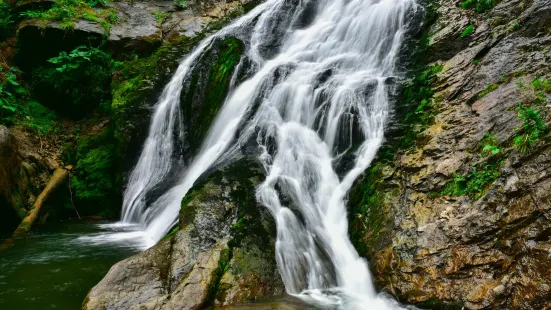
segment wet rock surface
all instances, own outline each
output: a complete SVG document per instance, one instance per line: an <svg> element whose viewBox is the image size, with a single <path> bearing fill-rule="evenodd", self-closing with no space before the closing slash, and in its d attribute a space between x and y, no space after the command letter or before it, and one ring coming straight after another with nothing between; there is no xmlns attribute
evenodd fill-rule
<svg viewBox="0 0 551 310"><path fill-rule="evenodd" d="M266 210L256 202L254 187L262 180L262 170L253 160L245 159L226 167L220 169L198 183L186 196L182 202L178 232L166 238L150 249L116 264L99 284L91 290L84 304L84 309L194 309L223 306L241 302L254 301L257 297L280 295L284 293L284 287L279 275L274 256L275 224Z"/></svg>
<svg viewBox="0 0 551 310"><path fill-rule="evenodd" d="M356 243L361 253L369 258L376 282L384 289L403 301L430 308L463 309L547 309L551 304L551 238L551 145L548 138L543 137L526 152L520 152L514 145L515 136L521 134L518 104L538 108L543 121L549 125L551 112L548 92L533 86L534 79L549 80L551 2L540 0L529 1L503 0L485 14L460 8L457 2L444 0L436 4L438 17L429 30L430 42L426 52L430 62L444 65L433 86L436 91L433 104L438 108L433 124L426 129L414 148L399 151L394 160L389 162L377 161L381 164L378 192L383 202L380 209L367 214L355 213L359 209L352 206L351 226L362 231L362 236ZM467 175L485 159L481 155L481 142L487 132L497 137L502 159L497 166L499 174L496 180L486 184L478 195L451 195L444 190L458 175ZM377 229L366 225L369 216L379 216L382 223ZM470 36L460 36L468 24L476 28Z"/></svg>

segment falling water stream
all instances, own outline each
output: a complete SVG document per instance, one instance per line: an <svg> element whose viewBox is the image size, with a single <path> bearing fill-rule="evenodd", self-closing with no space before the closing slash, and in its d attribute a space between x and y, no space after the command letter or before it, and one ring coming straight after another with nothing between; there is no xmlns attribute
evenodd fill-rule
<svg viewBox="0 0 551 310"><path fill-rule="evenodd" d="M345 201L347 193L358 176L369 166L384 138L384 130L389 112L389 80L397 74L395 65L407 24L407 17L415 8L414 0L267 0L249 13L202 42L181 64L160 97L153 116L149 134L138 162L131 175L124 199L122 222L141 226L138 234L148 248L163 237L177 221L181 199L203 173L217 163L230 160L233 153L252 140L258 144L259 160L265 168L267 178L257 189L257 198L271 213L277 221L276 258L287 292L315 304L348 309L387 309L400 308L396 303L377 294L372 284L366 261L359 256L349 240ZM231 89L198 154L188 166L182 167L173 161L176 141L185 137L179 99L185 78L193 71L199 57L216 39L234 36L246 42L247 49L242 59L250 66L248 78L241 82L234 76ZM175 169L182 171L181 178L152 204L146 197ZM354 155L348 164L340 165L348 153Z"/></svg>

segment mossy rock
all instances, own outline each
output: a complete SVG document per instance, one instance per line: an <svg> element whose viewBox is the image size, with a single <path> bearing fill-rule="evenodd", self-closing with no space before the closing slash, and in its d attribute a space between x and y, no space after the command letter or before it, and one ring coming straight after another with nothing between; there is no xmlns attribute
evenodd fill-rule
<svg viewBox="0 0 551 310"><path fill-rule="evenodd" d="M193 69L193 73L189 79L184 81L185 85L181 95L181 105L184 115L184 119L187 136L186 139L190 146L192 153L196 153L199 148L219 110L224 102L236 67L244 51L244 44L240 40L231 37L223 40L215 40L209 49L202 55Z"/></svg>
<svg viewBox="0 0 551 310"><path fill-rule="evenodd" d="M204 236L209 235L212 240L222 237L228 239L228 249L221 257L214 282L210 283L208 297L204 305L223 303L243 302L261 296L269 296L283 293L284 286L279 275L275 259L275 242L276 232L275 223L268 210L256 201L255 189L263 178L261 166L253 158L245 158L218 169L210 175L199 180L197 184L182 200L182 207L180 213L180 232L187 231L198 240L209 239ZM219 221L215 224L207 217L215 218ZM196 247L203 247L204 243L198 243ZM202 231L193 232L198 229ZM207 222L209 227L205 226Z"/></svg>

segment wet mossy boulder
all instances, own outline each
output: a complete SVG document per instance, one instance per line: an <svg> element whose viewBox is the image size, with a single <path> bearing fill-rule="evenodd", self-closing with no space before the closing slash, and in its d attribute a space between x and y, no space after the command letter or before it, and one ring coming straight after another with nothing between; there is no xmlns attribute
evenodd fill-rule
<svg viewBox="0 0 551 310"><path fill-rule="evenodd" d="M184 91L182 91L180 98L180 103L183 110L186 134L186 140L193 154L197 152L210 127L225 99L230 86L230 82L245 48L244 44L238 39L231 37L223 39L215 39L209 48L200 58L194 68L193 72L189 78L184 81Z"/></svg>
<svg viewBox="0 0 551 310"><path fill-rule="evenodd" d="M256 202L255 187L263 178L262 168L254 159L246 158L220 168L199 180L183 199L178 228L150 249L115 265L101 282L91 290L84 304L85 309L144 307L148 309L196 309L212 306L220 306L254 300L258 297L281 295L285 291L275 260L275 223L267 210Z"/></svg>

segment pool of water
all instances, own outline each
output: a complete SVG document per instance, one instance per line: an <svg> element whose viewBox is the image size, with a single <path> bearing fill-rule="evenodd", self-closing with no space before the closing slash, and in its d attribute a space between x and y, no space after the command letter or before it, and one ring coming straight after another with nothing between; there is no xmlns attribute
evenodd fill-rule
<svg viewBox="0 0 551 310"><path fill-rule="evenodd" d="M131 239L118 239L112 242L94 242L93 236L101 236L105 234L128 233L132 228L105 223L76 221L70 221L40 226L26 238L18 239L9 246L4 245L0 251L0 309L79 309L88 291L101 280L113 264L140 251L143 247Z"/></svg>

